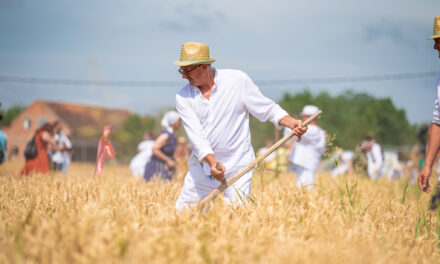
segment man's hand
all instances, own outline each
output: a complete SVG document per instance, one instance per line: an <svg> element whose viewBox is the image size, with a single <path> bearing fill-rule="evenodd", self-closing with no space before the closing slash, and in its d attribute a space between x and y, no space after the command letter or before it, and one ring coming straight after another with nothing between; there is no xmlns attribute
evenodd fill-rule
<svg viewBox="0 0 440 264"><path fill-rule="evenodd" d="M302 120L299 120L294 118L290 116L285 116L280 120L279 125L287 127L296 133L294 133L298 138L297 142L299 142L301 140L301 136L307 131L307 127L303 127L302 124L303 123Z"/></svg>
<svg viewBox="0 0 440 264"><path fill-rule="evenodd" d="M424 167L421 172L418 176L418 185L421 190L425 192L430 192L431 190L430 184L429 183L429 179L431 175L431 168L428 167L430 166L424 166Z"/></svg>
<svg viewBox="0 0 440 264"><path fill-rule="evenodd" d="M223 181L225 178L224 179L224 174L226 170L223 164L223 163L217 161L212 154L208 154L204 159L204 161L208 163L210 167L210 172L212 177L219 181Z"/></svg>
<svg viewBox="0 0 440 264"><path fill-rule="evenodd" d="M225 168L222 162L216 162L216 164L211 165L211 176L217 180L219 181L223 181L225 179L224 176Z"/></svg>
<svg viewBox="0 0 440 264"><path fill-rule="evenodd" d="M298 143L301 139L301 136L306 132L308 128L302 126L302 120L294 119L291 127L289 127L290 129L295 131L295 135L298 137L297 141Z"/></svg>

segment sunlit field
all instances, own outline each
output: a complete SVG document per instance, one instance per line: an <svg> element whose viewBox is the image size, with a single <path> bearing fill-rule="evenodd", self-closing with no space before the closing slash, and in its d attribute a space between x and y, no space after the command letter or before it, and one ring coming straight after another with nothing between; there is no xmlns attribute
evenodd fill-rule
<svg viewBox="0 0 440 264"><path fill-rule="evenodd" d="M257 170L254 175L251 195L252 201L247 205L233 210L218 198L207 214L195 210L179 213L174 209L183 181L183 172L172 182L145 182L133 178L127 166L105 165L103 177L93 177L93 164L72 164L69 168L69 177L59 174L19 178L19 171L23 163L5 163L0 168L0 263L221 263L440 263L440 218L437 212L426 211L429 194L421 194L415 186L403 180L390 182L384 179L374 182L359 176L334 178L322 172L318 177L318 187L310 191L303 191L295 186L294 174L282 174L276 179L270 172ZM436 177L432 177L432 184L436 183Z"/></svg>

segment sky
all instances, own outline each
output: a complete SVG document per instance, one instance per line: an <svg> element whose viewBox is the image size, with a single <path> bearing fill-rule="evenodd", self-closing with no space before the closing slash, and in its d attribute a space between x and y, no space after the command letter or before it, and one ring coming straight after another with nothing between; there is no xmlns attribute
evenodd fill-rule
<svg viewBox="0 0 440 264"><path fill-rule="evenodd" d="M369 82L279 84L280 80L327 78L430 72L440 72L440 60L431 40L426 40L432 33L434 16L440 16L440 0L376 0L364 1L342 0L311 0L307 1L285 0L221 0L178 0L147 1L135 0L114 1L110 0L0 0L0 101L4 109L16 104L28 105L37 99L42 100L88 104L127 109L139 114L155 114L175 105L175 94L186 83L177 72L173 62L179 59L181 44L188 41L197 41L209 44L211 56L216 58L215 67L243 70L252 78L266 96L276 101L285 93L295 94L306 89L315 94L325 91L335 96L349 90L368 93L379 98L390 97L398 109L404 109L411 123L418 124L431 121L438 77L432 74L428 77ZM92 84L70 85L63 82L57 84L5 81L7 77L31 78L57 80L144 82L142 86L117 86Z"/></svg>

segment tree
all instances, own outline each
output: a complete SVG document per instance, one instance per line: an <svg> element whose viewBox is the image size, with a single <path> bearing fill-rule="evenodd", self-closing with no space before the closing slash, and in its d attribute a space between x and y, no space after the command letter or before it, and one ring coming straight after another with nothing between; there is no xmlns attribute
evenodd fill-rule
<svg viewBox="0 0 440 264"><path fill-rule="evenodd" d="M9 126L10 124L16 116L17 116L27 107L20 105L12 105L12 106L7 109L8 110L0 109L0 114L2 117L2 119L0 119L0 126Z"/></svg>
<svg viewBox="0 0 440 264"><path fill-rule="evenodd" d="M115 148L117 145L117 154L120 159L125 162L130 160L136 153L137 146L143 139L144 133L148 131L154 131L156 123L155 118L146 116L147 117L142 117L137 114L132 114L124 123L122 127L116 131L113 137L115 140Z"/></svg>
<svg viewBox="0 0 440 264"><path fill-rule="evenodd" d="M416 127L409 123L404 110L397 109L389 98L379 99L365 93L356 93L349 91L336 96L332 96L324 92L320 93L315 96L307 91L293 95L286 93L278 103L290 114L298 118L303 107L308 104L312 104L317 106L323 110L323 115L318 121L319 125L331 135L335 136L334 145L347 149L353 149L355 145L359 143L368 135L374 135L379 143L383 145L406 145L413 144L416 139ZM252 118L250 124L251 124L253 145L256 150L264 144L264 139L269 137L273 138L274 132L273 124L267 122L263 124Z"/></svg>

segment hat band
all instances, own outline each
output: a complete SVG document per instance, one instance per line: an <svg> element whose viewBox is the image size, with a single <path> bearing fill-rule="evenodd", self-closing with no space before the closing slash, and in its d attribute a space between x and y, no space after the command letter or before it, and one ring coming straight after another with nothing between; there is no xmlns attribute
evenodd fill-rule
<svg viewBox="0 0 440 264"><path fill-rule="evenodd" d="M435 31L437 32L433 32L433 35L440 35L440 31Z"/></svg>
<svg viewBox="0 0 440 264"><path fill-rule="evenodd" d="M181 62L203 62L211 60L209 58L207 59L180 59Z"/></svg>

